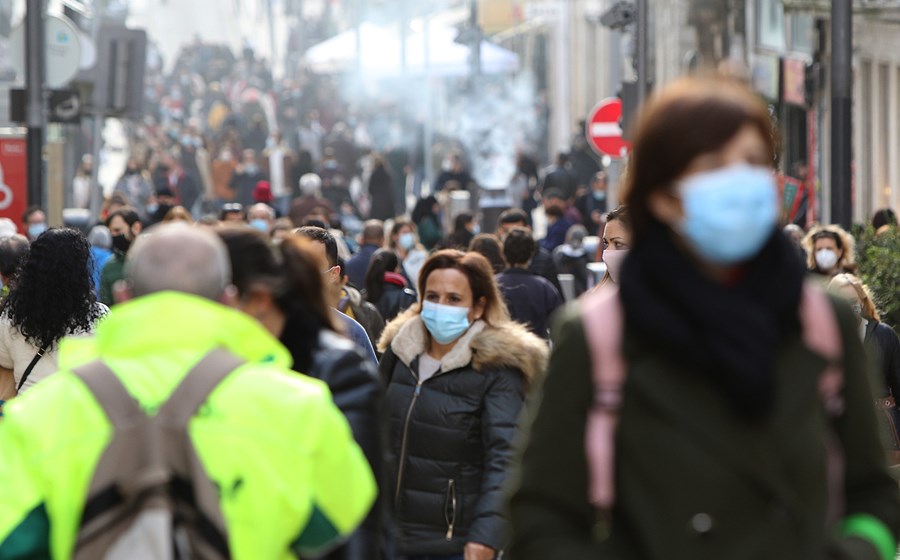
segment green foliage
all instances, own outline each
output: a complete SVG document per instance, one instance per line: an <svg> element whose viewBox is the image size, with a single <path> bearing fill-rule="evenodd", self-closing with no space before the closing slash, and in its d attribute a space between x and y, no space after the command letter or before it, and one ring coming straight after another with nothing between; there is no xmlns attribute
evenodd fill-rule
<svg viewBox="0 0 900 560"><path fill-rule="evenodd" d="M857 260L860 267L860 276L872 291L876 306L880 310L882 322L890 325L896 329L900 329L900 228L893 227L877 236L871 226L857 235Z"/></svg>

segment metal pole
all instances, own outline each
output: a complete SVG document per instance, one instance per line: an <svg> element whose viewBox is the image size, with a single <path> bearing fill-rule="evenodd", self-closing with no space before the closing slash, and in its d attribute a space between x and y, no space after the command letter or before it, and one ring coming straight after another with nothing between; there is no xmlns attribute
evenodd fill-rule
<svg viewBox="0 0 900 560"><path fill-rule="evenodd" d="M637 20L636 41L637 73L638 88L637 89L637 100L638 110L641 110L646 98L648 87L648 52L649 4L648 0L637 0L636 5Z"/></svg>
<svg viewBox="0 0 900 560"><path fill-rule="evenodd" d="M26 16L26 91L27 157L28 205L43 207L43 152L45 123L44 82L44 35L43 0L28 0Z"/></svg>
<svg viewBox="0 0 900 560"><path fill-rule="evenodd" d="M851 178L852 144L852 0L831 0L831 34L832 38L831 53L831 104L831 221L847 229L851 227L852 219Z"/></svg>

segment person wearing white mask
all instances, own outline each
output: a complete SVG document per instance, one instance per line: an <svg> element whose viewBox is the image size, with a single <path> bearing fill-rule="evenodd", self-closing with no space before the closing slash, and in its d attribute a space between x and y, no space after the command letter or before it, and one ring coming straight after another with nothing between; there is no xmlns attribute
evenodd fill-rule
<svg viewBox="0 0 900 560"><path fill-rule="evenodd" d="M815 226L806 236L803 241L803 245L807 253L807 264L809 271L827 278L831 278L840 273L856 274L857 268L854 257L855 251L855 240L850 234L837 225Z"/></svg>
<svg viewBox="0 0 900 560"><path fill-rule="evenodd" d="M384 352L380 365L382 378L387 380L385 399L389 435L386 496L393 502L398 537L397 544L399 555L408 560L491 560L502 556L507 531L503 491L510 456L529 381L542 371L547 355L546 343L509 318L488 261L479 253L444 250L434 254L424 263L419 280L420 301L387 325L378 347Z"/></svg>
<svg viewBox="0 0 900 560"><path fill-rule="evenodd" d="M601 242L602 250L602 260L606 265L606 273L596 289L608 283L619 284L621 269L628 252L631 242L631 226L627 206L621 205L607 214Z"/></svg>

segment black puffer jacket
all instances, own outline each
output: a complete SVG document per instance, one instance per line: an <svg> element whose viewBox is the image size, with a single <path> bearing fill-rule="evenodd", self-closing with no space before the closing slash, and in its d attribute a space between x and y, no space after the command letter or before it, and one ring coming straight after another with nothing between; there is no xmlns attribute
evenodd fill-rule
<svg viewBox="0 0 900 560"><path fill-rule="evenodd" d="M386 281L381 296L375 305L383 319L388 322L404 311L417 301L417 297L414 291L408 288L402 287Z"/></svg>
<svg viewBox="0 0 900 560"><path fill-rule="evenodd" d="M883 323L869 320L866 326L864 341L866 346L871 351L879 377L880 384L875 387L875 392L879 395L886 395L888 388L896 400L900 400L900 338L891 327Z"/></svg>
<svg viewBox="0 0 900 560"><path fill-rule="evenodd" d="M500 551L506 542L506 521L501 512L501 492L528 380L544 367L547 345L520 325L511 322L498 326L488 326L482 321L476 322L442 361L442 370L422 384L418 383L418 359L428 345L429 336L418 314L411 309L386 327L380 346L385 352L380 369L387 383L386 402L389 438L385 496L393 502L399 534L398 550L402 554L462 554L466 542L478 542Z"/></svg>
<svg viewBox="0 0 900 560"><path fill-rule="evenodd" d="M319 334L317 347L312 351L312 363L308 371L302 372L326 383L331 391L335 404L346 417L350 425L354 438L366 456L380 489L383 479L383 425L381 421L382 401L382 383L371 362L363 356L353 342L333 332L322 330ZM324 557L330 560L366 560L383 558L382 518L383 502L378 498L367 518L345 544ZM283 335L281 341L294 356L297 350L296 346L304 341L293 341Z"/></svg>

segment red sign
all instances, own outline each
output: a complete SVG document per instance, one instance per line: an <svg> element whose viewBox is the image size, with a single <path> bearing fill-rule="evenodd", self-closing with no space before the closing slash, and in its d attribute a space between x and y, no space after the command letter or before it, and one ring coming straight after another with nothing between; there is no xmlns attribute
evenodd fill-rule
<svg viewBox="0 0 900 560"><path fill-rule="evenodd" d="M586 122L586 136L591 147L599 154L617 158L625 157L630 150L631 144L622 138L622 131L620 123L622 111L622 104L620 98L609 98L602 101L592 109Z"/></svg>
<svg viewBox="0 0 900 560"><path fill-rule="evenodd" d="M27 146L26 141L23 137L0 136L0 217L7 217L17 224L20 233L24 232L22 217L27 207Z"/></svg>

